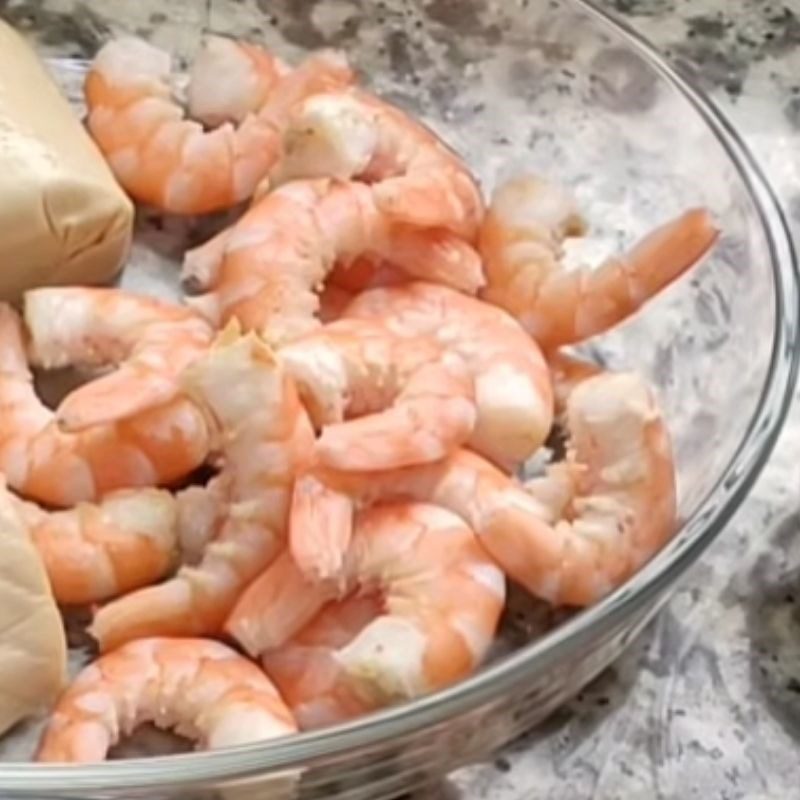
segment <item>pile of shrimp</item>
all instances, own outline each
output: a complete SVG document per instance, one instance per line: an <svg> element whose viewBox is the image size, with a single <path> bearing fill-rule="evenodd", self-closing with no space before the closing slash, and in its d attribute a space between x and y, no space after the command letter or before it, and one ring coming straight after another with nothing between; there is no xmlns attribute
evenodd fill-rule
<svg viewBox="0 0 800 800"><path fill-rule="evenodd" d="M569 270L564 264L564 243L588 227L567 188L537 175L519 175L485 196L465 161L427 127L362 87L342 54L323 51L294 66L252 44L211 36L191 68L187 110L172 97L170 56L137 38L111 40L96 55L85 82L88 129L130 197L167 214L203 214L240 207L238 221L185 256L181 275L185 298L177 304L112 288L63 287L29 290L21 310L0 306L0 470L46 566L55 598L64 607L89 606L99 654L62 693L36 755L40 761L97 761L142 721L173 728L203 748L230 746L337 723L438 690L468 676L483 663L499 629L509 581L554 607L585 607L621 585L668 541L676 529L676 481L669 432L654 391L636 371L611 372L566 351L622 322L701 260L719 236L709 211L698 207L664 223L623 254L595 266ZM68 367L99 371L50 409L38 398L31 370ZM567 442L537 478L520 480L522 465L542 452L557 426Z"/></svg>

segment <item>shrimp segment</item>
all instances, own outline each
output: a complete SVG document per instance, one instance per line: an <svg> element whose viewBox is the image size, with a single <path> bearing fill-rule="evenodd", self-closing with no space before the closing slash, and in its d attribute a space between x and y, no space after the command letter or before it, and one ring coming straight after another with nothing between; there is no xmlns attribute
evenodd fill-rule
<svg viewBox="0 0 800 800"><path fill-rule="evenodd" d="M347 677L337 656L339 651L345 647L384 611L383 603L375 594L367 595L353 595L343 600L329 602L313 620L282 646L263 655L261 660L265 671L275 684L294 715L301 730L309 730L343 722L373 710L364 698L359 697Z"/></svg>
<svg viewBox="0 0 800 800"><path fill-rule="evenodd" d="M347 262L369 253L381 255L402 269L418 270L417 253L422 250L427 237L435 237L438 246L429 251L428 260L442 252L440 269L454 273L454 283L471 284L473 292L482 282L479 259L465 264L458 254L464 252L463 245L447 249L438 234L401 230L404 245L395 251L392 243L397 232L374 203L372 192L363 184L318 180L290 182L263 197L238 221L231 232L205 251L200 272L213 277L212 291L188 301L215 324L223 324L235 317L245 329L258 331L277 346L317 328L318 293L336 261ZM221 259L216 265L208 264L213 258ZM418 245L411 247L409 239L414 239Z"/></svg>
<svg viewBox="0 0 800 800"><path fill-rule="evenodd" d="M168 492L151 489L134 490L123 490L106 495L99 504L81 503L69 510L48 512L31 503L17 500L15 504L43 561L56 601L60 604L84 604L98 602L153 583L164 577L177 561L177 514L175 502Z"/></svg>
<svg viewBox="0 0 800 800"><path fill-rule="evenodd" d="M385 610L336 653L336 660L357 697L372 708L422 695L452 683L472 671L483 658L493 638L505 600L505 578L468 527L453 513L429 504L397 504L370 508L359 515L343 567L344 597L359 589L381 594ZM293 558L281 558L248 587L226 623L226 630L252 655L279 647L319 613L335 591L332 584L319 584L306 591ZM303 612L284 613L293 596ZM287 591L287 585L300 591Z"/></svg>
<svg viewBox="0 0 800 800"><path fill-rule="evenodd" d="M322 503L337 501L337 525L330 535L319 527L313 531L314 547L335 549L347 534L342 531L342 496L364 503L409 498L433 503L462 516L507 574L537 596L556 605L590 605L624 581L660 549L675 531L676 497L674 468L668 432L651 391L637 375L629 373L603 373L581 380L569 394L564 414L568 438L566 460L548 467L547 475L523 486L475 454L462 450L435 464L376 474L318 472L299 479L295 493L306 500L293 508L290 541L300 569L312 575L323 555L307 565L301 558L311 547L305 540L308 522L326 520L325 507L316 507L310 515L308 497ZM313 484L321 479L336 492L315 491ZM328 551L324 561L334 564L341 556Z"/></svg>
<svg viewBox="0 0 800 800"><path fill-rule="evenodd" d="M271 351L253 334L239 338L234 327L223 332L208 354L187 369L184 378L187 389L214 420L222 443L226 513L216 537L206 547L200 563L194 567L183 566L174 578L160 585L139 590L102 607L95 616L90 630L104 652L134 638L156 635L184 636L216 634L245 586L269 564L284 544L288 515L295 473L307 465L315 437L292 380L281 371Z"/></svg>
<svg viewBox="0 0 800 800"><path fill-rule="evenodd" d="M308 95L348 85L354 76L340 55L324 52L311 55L296 69L278 77L273 86L271 73L267 80L256 80L256 94L264 90L264 83L271 83L265 101L255 113L247 114L236 128L229 122L207 133L199 123L185 118L183 110L172 100L169 82L172 63L168 54L135 37L124 37L105 44L95 58L85 84L89 129L122 186L137 200L173 213L198 214L228 208L250 197L282 152L282 133L290 108ZM220 106L215 84L211 84L210 106L202 107L201 94L209 88L205 63L200 67L201 86L189 91L190 102L205 115L231 114L240 116L248 103L254 102L249 79L246 87L238 87L234 110ZM239 61L227 56L223 62L230 71L230 83L242 78ZM216 75L216 85L227 86L223 75Z"/></svg>
<svg viewBox="0 0 800 800"><path fill-rule="evenodd" d="M118 365L113 372L95 379L71 392L61 403L56 412L56 419L63 430L74 432L125 418L171 401L180 393L179 376L184 369L210 347L215 332L202 317L189 308L120 290L77 287L58 287L31 290L24 296L24 317L31 339L30 349L35 363L48 369L74 365L97 367Z"/></svg>
<svg viewBox="0 0 800 800"><path fill-rule="evenodd" d="M582 234L584 225L571 199L561 187L531 176L525 176L508 182L497 189L482 227L479 246L485 265L487 284L481 294L486 300L505 309L517 319L546 350L583 340L603 332L635 313L641 306L697 263L716 242L719 232L707 210L693 209L651 232L626 254L608 260L595 269L587 268L565 271L561 265L562 245L565 236Z"/></svg>
<svg viewBox="0 0 800 800"><path fill-rule="evenodd" d="M345 318L378 319L393 333L406 337L428 336L433 338L449 351L462 357L473 377L477 418L468 446L506 468L513 469L539 448L549 434L553 417L553 394L547 365L539 348L519 325L503 311L442 286L417 282L401 286L372 289L357 296L344 312Z"/></svg>
<svg viewBox="0 0 800 800"><path fill-rule="evenodd" d="M223 644L203 639L176 640L152 638L133 642L99 659L85 668L61 696L41 740L36 757L39 762L93 763L105 760L110 748L146 721L196 741L199 749L213 749L290 735L298 730L292 715L268 677L255 665Z"/></svg>
<svg viewBox="0 0 800 800"><path fill-rule="evenodd" d="M443 228L469 241L474 241L483 215L483 203L477 183L460 157L428 128L399 109L360 89L352 87L342 91L320 93L306 99L293 110L285 136L285 155L276 170L279 179L333 176L340 179L359 178L373 184L377 203L381 210L396 221L427 228Z"/></svg>
<svg viewBox="0 0 800 800"><path fill-rule="evenodd" d="M250 114L263 106L290 69L282 60L261 48L243 41L238 41L222 36L211 35L206 37L200 50L191 65L187 90L187 108L189 116L210 127L218 126L228 121L240 123Z"/></svg>
<svg viewBox="0 0 800 800"><path fill-rule="evenodd" d="M445 350L432 339L423 337L403 338L394 335L378 322L370 320L339 320L286 346L280 352L281 360L296 382L312 419L323 430L314 451L317 463L333 468L368 471L395 468L439 459L469 438L475 422L472 380L462 360ZM343 423L345 415L356 418Z"/></svg>
<svg viewBox="0 0 800 800"><path fill-rule="evenodd" d="M202 464L209 451L209 430L203 414L190 399L182 397L117 423L97 426L74 434L62 432L56 423L53 412L42 403L36 393L23 342L22 324L18 316L9 306L0 304L0 459L0 467L10 487L31 499L57 507L70 507L81 501L94 501L103 495L117 489L168 484L185 476Z"/></svg>

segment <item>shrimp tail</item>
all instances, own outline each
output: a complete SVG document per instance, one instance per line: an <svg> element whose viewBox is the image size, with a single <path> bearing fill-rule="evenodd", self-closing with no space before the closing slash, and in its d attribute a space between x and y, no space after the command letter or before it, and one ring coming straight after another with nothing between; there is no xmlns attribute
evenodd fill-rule
<svg viewBox="0 0 800 800"><path fill-rule="evenodd" d="M207 291L216 283L219 271L223 261L226 249L232 234L234 227L230 226L199 246L189 250L185 253L180 276L181 284L184 290L190 294L196 294L200 292Z"/></svg>
<svg viewBox="0 0 800 800"><path fill-rule="evenodd" d="M562 345L581 341L605 331L629 317L648 301L691 268L709 251L719 237L719 230L708 211L698 208L689 211L653 231L630 250L626 255L610 259L595 270L588 269L554 273L541 287L529 312L522 321L543 349L552 349Z"/></svg>
<svg viewBox="0 0 800 800"><path fill-rule="evenodd" d="M93 426L112 423L166 404L177 397L179 390L175 380L148 372L145 378L137 368L122 366L112 373L98 378L82 386L65 397L58 407L56 421L62 431L72 432L84 430Z"/></svg>
<svg viewBox="0 0 800 800"><path fill-rule="evenodd" d="M415 278L445 285L469 295L475 295L486 283L480 256L475 248L452 232L443 229L419 230L406 225L395 225L390 232L387 257L408 275Z"/></svg>
<svg viewBox="0 0 800 800"><path fill-rule="evenodd" d="M472 179L463 174L452 172L434 176L424 174L393 177L383 180L374 187L376 201L381 210L392 219L405 224L427 228L448 227L452 232L469 240L474 239L483 215L483 203L479 189Z"/></svg>
<svg viewBox="0 0 800 800"><path fill-rule="evenodd" d="M341 575L346 553L352 537L353 525L354 503L350 495L338 491L319 480L311 472L295 481L290 517L289 540L290 550L295 562L303 573L314 581L329 580Z"/></svg>
<svg viewBox="0 0 800 800"><path fill-rule="evenodd" d="M220 628L225 616L225 606L202 602L204 593L199 582L207 577L192 568L183 568L177 576L159 585L147 587L126 595L103 606L96 613L88 631L97 642L101 652L107 652L134 640L152 636L181 637L196 635L205 635Z"/></svg>
<svg viewBox="0 0 800 800"><path fill-rule="evenodd" d="M311 621L328 602L336 597L337 592L333 583L315 582L309 581L300 570L287 549L245 590L225 622L224 631L234 638L247 653L254 657L284 644L299 630ZM264 612L265 608L270 610L268 616Z"/></svg>

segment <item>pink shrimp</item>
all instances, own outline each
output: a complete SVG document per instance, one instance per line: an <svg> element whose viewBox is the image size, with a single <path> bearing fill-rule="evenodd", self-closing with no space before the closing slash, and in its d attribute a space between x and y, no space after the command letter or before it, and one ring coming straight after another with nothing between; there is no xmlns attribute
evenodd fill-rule
<svg viewBox="0 0 800 800"><path fill-rule="evenodd" d="M169 83L171 67L169 55L140 39L126 36L106 44L97 54L85 83L89 130L121 183L135 200L178 214L199 214L227 208L249 198L280 156L282 148L282 133L291 106L313 93L346 86L353 80L353 74L341 56L327 51L311 55L297 68L283 75L266 55L253 60L253 46L242 50L237 59L227 47L223 73L209 78L206 62L200 68L201 86L189 91L190 104L208 118L222 114L240 115L264 93L266 99L255 113L245 115L236 129L230 122L206 133L200 123L186 118L183 109L172 100ZM233 106L220 105L218 85L227 90L244 78L247 84L234 87L235 99ZM256 77L254 97L251 68L263 77ZM251 69L242 69L242 58L248 59ZM210 56L218 56L219 46Z"/></svg>
<svg viewBox="0 0 800 800"><path fill-rule="evenodd" d="M150 638L130 643L86 666L59 699L42 737L36 757L39 762L91 763L106 760L110 748L145 722L152 722L160 728L174 728L177 733L197 741L200 749L228 747L294 734L297 729L294 719L272 683L259 667L221 643L202 639L171 640L164 638Z"/></svg>
<svg viewBox="0 0 800 800"><path fill-rule="evenodd" d="M505 309L517 319L545 350L580 341L603 332L632 315L645 303L697 263L716 242L719 232L707 210L693 209L653 231L626 254L608 260L596 268L565 270L561 263L563 239L567 236L583 233L584 224L571 199L561 187L531 176L523 176L503 184L496 190L482 227L479 246L485 265L487 284L482 293L483 298Z"/></svg>
<svg viewBox="0 0 800 800"><path fill-rule="evenodd" d="M108 494L98 504L82 503L69 510L48 512L31 503L14 499L15 506L28 531L45 567L55 599L59 604L85 604L103 601L153 583L163 578L177 562L178 516L175 502L169 492L147 488L136 490L122 490Z"/></svg>
<svg viewBox="0 0 800 800"><path fill-rule="evenodd" d="M187 90L187 115L209 127L215 127L227 122L241 123L249 114L256 112L265 104L291 70L284 61L262 48L246 42L222 36L211 35L206 37L190 68Z"/></svg>
<svg viewBox="0 0 800 800"><path fill-rule="evenodd" d="M350 320L334 322L285 346L280 352L280 358L288 373L294 378L311 418L323 431L314 448L315 461L327 467L354 470L381 470L438 460L464 442L471 434L475 421L472 379L460 357L446 350L430 337L403 338L393 334L377 320Z"/></svg>
<svg viewBox="0 0 800 800"><path fill-rule="evenodd" d="M59 428L52 413L37 396L23 343L23 331L20 319L10 306L0 304L0 467L10 487L27 497L53 506L68 507L82 501L94 501L108 492L118 489L170 484L184 477L203 463L210 449L209 428L202 412L189 398L181 397L116 423L99 425L78 433L64 433Z"/></svg>
<svg viewBox="0 0 800 800"><path fill-rule="evenodd" d="M331 176L341 179L357 178L373 184L377 204L382 211L398 222L426 228L443 228L469 241L475 241L483 215L483 201L476 181L461 158L428 128L399 109L360 89L350 87L308 97L293 109L285 135L285 154L275 171L275 179L324 177Z"/></svg>
<svg viewBox="0 0 800 800"><path fill-rule="evenodd" d="M538 449L544 442L551 428L553 416L553 396L549 373L541 351L516 321L501 310L442 286L417 282L401 286L374 289L361 293L344 311L345 318L378 319L392 332L402 336L429 336L464 360L474 379L477 416L475 427L468 446L506 468L513 469Z"/></svg>
<svg viewBox="0 0 800 800"><path fill-rule="evenodd" d="M332 570L347 560L339 551L350 538L346 499L367 503L392 499L413 499L434 503L462 516L507 574L535 595L551 603L581 606L590 604L617 587L658 551L675 531L676 498L675 475L669 436L652 392L637 375L630 373L602 373L579 380L567 397L564 417L568 438L566 459L550 466L546 475L523 486L475 454L462 450L435 464L381 473L359 474L316 470L297 481L290 534L292 552L304 574L336 577Z"/></svg>
<svg viewBox="0 0 800 800"><path fill-rule="evenodd" d="M342 598L357 590L381 595L385 610L336 653L336 660L355 695L370 707L377 707L437 690L469 674L483 660L496 630L505 599L505 578L469 528L455 515L434 505L405 503L373 507L359 515L343 567ZM246 589L226 623L226 630L253 656L282 646L322 610L337 590L331 583L305 584L292 557L279 558Z"/></svg>
<svg viewBox="0 0 800 800"><path fill-rule="evenodd" d="M373 710L367 700L357 694L337 656L339 651L344 648L384 611L383 604L377 594L361 595L355 594L343 600L329 602L313 620L282 646L263 654L262 663L266 673L273 681L293 713L301 730L308 730L343 722Z"/></svg>
<svg viewBox="0 0 800 800"><path fill-rule="evenodd" d="M179 377L185 368L207 350L215 332L200 315L186 307L117 289L74 287L33 289L24 295L24 317L30 337L30 349L33 362L47 369L71 366L104 367L115 364L114 371L89 382L68 394L56 410L56 419L63 430L72 432L126 418L170 401L180 394Z"/></svg>
<svg viewBox="0 0 800 800"><path fill-rule="evenodd" d="M320 180L291 182L265 196L249 210L227 234L216 237L200 255L191 255L183 277L211 279L210 292L187 301L217 325L236 317L245 329L259 331L273 344L283 344L317 327L315 316L319 306L317 293L336 262L345 262L374 251L411 275L437 272L429 266L434 260L442 271L452 273L455 282L475 290L482 281L481 267L475 251L459 240L422 231L412 231L391 226L375 204L370 189L362 184ZM402 245L393 249L399 235ZM202 264L196 271L192 264Z"/></svg>
<svg viewBox="0 0 800 800"><path fill-rule="evenodd" d="M306 466L315 437L291 379L282 372L272 352L253 334L240 338L234 326L223 332L208 354L188 368L183 377L188 390L214 421L214 429L219 431L224 458L223 479L225 514L215 538L207 546L197 567L183 566L170 581L132 593L100 608L90 629L103 652L138 637L158 635L183 636L216 634L247 583L269 564L284 545L290 501L296 472Z"/></svg>

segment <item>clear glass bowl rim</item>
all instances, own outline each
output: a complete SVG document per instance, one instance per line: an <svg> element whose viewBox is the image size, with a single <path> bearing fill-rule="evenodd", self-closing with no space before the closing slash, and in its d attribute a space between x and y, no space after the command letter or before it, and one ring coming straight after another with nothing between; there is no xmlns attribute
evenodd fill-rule
<svg viewBox="0 0 800 800"><path fill-rule="evenodd" d="M598 635L616 628L639 609L657 601L699 557L723 529L747 495L769 457L790 406L800 357L798 330L800 280L794 246L781 205L753 157L729 121L690 78L675 71L649 42L592 0L567 0L633 48L656 72L687 99L722 145L749 193L765 233L775 285L776 318L769 368L758 404L740 444L718 480L670 544L617 591L519 651L448 689L350 723L287 738L217 751L80 765L0 763L0 795L13 791L19 797L49 792L113 791L182 788L209 783L237 782L274 772L305 767L316 761L345 756L365 746L375 746L429 728L500 698L515 687L524 684L527 675L567 662Z"/></svg>

